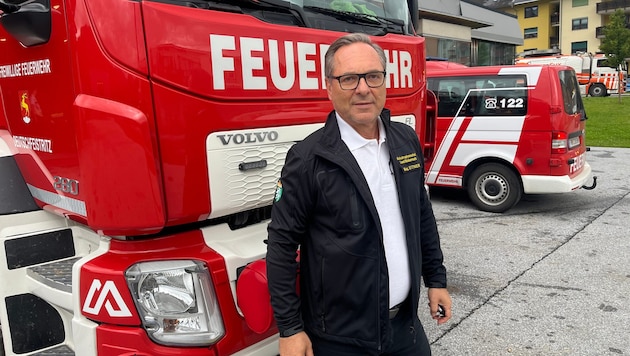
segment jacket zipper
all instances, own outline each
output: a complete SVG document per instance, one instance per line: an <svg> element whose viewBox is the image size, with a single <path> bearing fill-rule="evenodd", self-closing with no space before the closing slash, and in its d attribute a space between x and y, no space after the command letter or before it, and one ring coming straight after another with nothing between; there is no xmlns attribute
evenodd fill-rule
<svg viewBox="0 0 630 356"><path fill-rule="evenodd" d="M358 200L356 188L352 182L350 182L351 192L350 190L351 199L350 203L351 211L352 223L354 227L358 227L360 224L359 215Z"/></svg>
<svg viewBox="0 0 630 356"><path fill-rule="evenodd" d="M378 259L377 286L376 290L377 296L377 312L378 320L377 324L378 340L378 349L379 353L382 352L382 335L381 331L382 329L381 320L381 316L382 312L380 311L380 307L381 303L380 296L381 282L382 284L381 278L381 274L380 272L382 267L383 257ZM380 252L384 253L382 238L381 235L381 242L378 244L382 247ZM389 307L387 304L387 308Z"/></svg>
<svg viewBox="0 0 630 356"><path fill-rule="evenodd" d="M320 280L321 286L321 296L322 296L320 316L321 326L322 332L326 333L325 319L326 309L325 300L324 289L325 291L324 280L324 271L325 261L323 257L322 256L321 265L320 275L321 281Z"/></svg>

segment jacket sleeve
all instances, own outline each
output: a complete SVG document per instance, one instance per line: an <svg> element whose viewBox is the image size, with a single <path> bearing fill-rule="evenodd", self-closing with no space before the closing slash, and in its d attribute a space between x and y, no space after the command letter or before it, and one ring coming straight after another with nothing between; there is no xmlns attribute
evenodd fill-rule
<svg viewBox="0 0 630 356"><path fill-rule="evenodd" d="M424 283L427 288L446 288L447 284L446 269L443 263L443 254L441 249L439 233L432 206L425 188L425 179L423 174L419 185L421 190L420 215L420 239L422 258L422 272ZM413 139L417 147L418 154L421 158L422 163L424 159L418 138L414 131ZM422 169L425 170L424 162Z"/></svg>
<svg viewBox="0 0 630 356"><path fill-rule="evenodd" d="M285 163L275 194L270 223L268 227L268 240L266 264L269 289L274 314L280 334L287 333L291 334L303 329L303 324L300 307L300 299L296 290L297 264L296 260L298 248L306 232L311 200L308 193L310 176L305 168L305 162L294 145L287 154Z"/></svg>
<svg viewBox="0 0 630 356"><path fill-rule="evenodd" d="M443 263L443 255L440 244L440 240L436 222L431 203L424 187L424 179L421 186L422 192L421 215L421 240L422 262L422 272L425 286L428 288L446 288L447 284L446 269Z"/></svg>

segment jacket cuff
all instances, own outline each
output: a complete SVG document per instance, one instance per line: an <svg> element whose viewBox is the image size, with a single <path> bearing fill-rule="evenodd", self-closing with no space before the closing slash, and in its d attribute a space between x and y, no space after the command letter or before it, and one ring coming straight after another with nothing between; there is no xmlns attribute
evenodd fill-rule
<svg viewBox="0 0 630 356"><path fill-rule="evenodd" d="M296 325L296 326L283 330L282 329L279 333L280 337L289 337L294 335L300 332L304 331L304 329L302 325Z"/></svg>

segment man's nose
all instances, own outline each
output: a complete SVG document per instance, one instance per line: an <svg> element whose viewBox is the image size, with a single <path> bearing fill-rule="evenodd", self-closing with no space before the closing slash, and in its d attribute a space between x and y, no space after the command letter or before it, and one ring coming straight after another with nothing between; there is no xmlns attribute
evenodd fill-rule
<svg viewBox="0 0 630 356"><path fill-rule="evenodd" d="M355 90L356 91L364 92L370 90L370 88L367 83L367 79L364 77L360 77L359 80L357 87Z"/></svg>

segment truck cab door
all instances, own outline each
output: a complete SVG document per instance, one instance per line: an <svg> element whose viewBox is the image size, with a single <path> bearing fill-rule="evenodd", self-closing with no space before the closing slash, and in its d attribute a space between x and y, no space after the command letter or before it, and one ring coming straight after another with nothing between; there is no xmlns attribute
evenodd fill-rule
<svg viewBox="0 0 630 356"><path fill-rule="evenodd" d="M12 6L4 4L0 18L0 95L7 127L13 139L14 156L31 193L40 207L47 205L66 211L70 215L86 215L78 197L79 191L79 175L72 106L75 95L72 72L65 8L63 0L35 0Z"/></svg>

